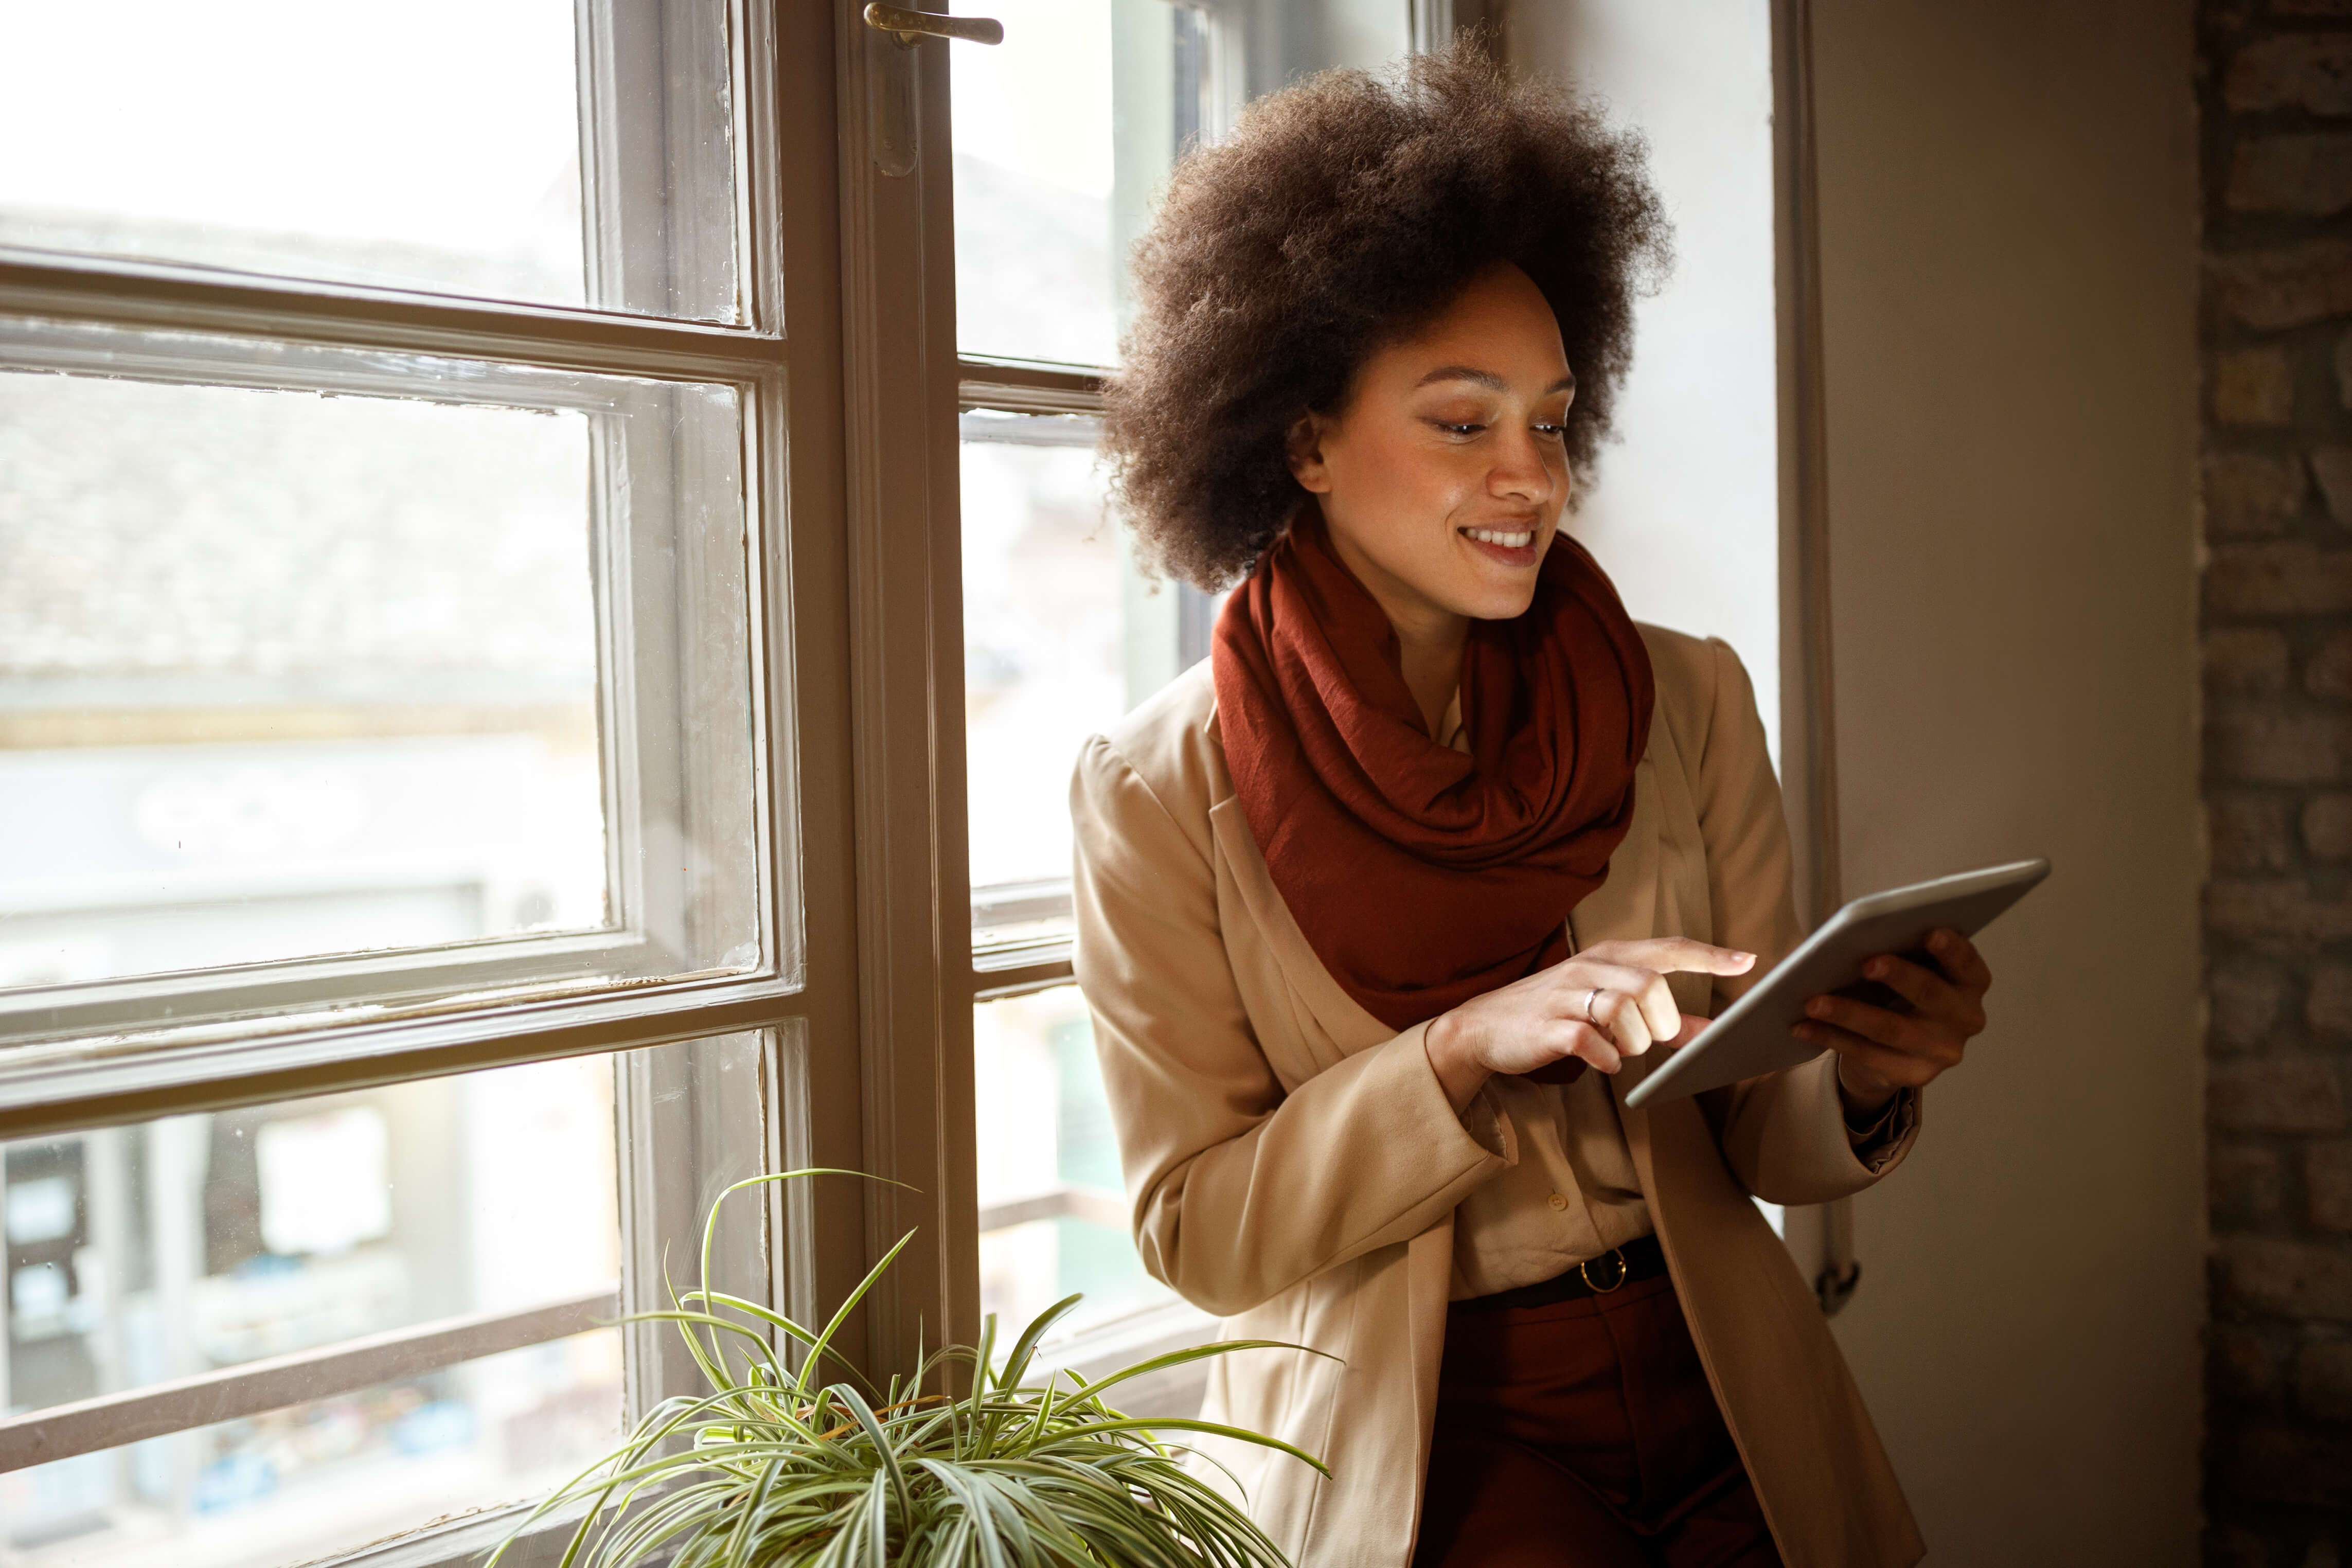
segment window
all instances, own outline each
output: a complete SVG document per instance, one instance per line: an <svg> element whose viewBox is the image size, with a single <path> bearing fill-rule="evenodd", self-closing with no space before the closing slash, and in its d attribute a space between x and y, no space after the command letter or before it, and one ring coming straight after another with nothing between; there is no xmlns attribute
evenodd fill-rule
<svg viewBox="0 0 2352 1568"><path fill-rule="evenodd" d="M847 790L825 758L847 755L842 459L794 455L796 408L840 417L840 353L787 346L787 308L840 316L835 194L814 171L834 158L830 19L735 0L525 0L488 9L436 1L366 19L268 0L84 8L0 3L0 1560L14 1567L289 1563L382 1549L404 1566L467 1560L516 1522L522 1504L694 1373L660 1331L614 1319L656 1304L723 1186L787 1163L888 1164L811 1130L854 1128L860 1021ZM718 1264L741 1296L795 1306L860 1262L866 1199L758 1190L728 1210Z"/></svg>
<svg viewBox="0 0 2352 1568"><path fill-rule="evenodd" d="M1016 1325L1073 1291L1087 1296L1047 1350L1070 1365L1091 1366L1207 1337L1213 1324L1145 1274L1129 1237L1127 1201L1084 1003L1070 982L1069 774L1080 745L1205 655L1216 602L1189 586L1145 578L1109 506L1096 456L1098 374L1115 363L1128 310L1124 266L1181 152L1220 132L1247 97L1324 65L1387 65L1411 47L1412 13L1403 2L1305 5L1172 4L1165 0L975 4L1006 26L1003 47L951 50L958 342L962 356L959 452L973 991L973 1056L981 1305ZM1177 1381L1139 1397L1170 1410L1199 1396L1197 1382Z"/></svg>
<svg viewBox="0 0 2352 1568"><path fill-rule="evenodd" d="M612 1057L584 1057L10 1142L2 1148L9 1329L0 1366L8 1405L36 1413L0 1423L0 1503L16 1565L296 1562L358 1546L438 1516L530 1496L566 1479L617 1436L625 1406L620 1299L625 1277L653 1260L624 1258L621 1202L692 1210L695 1191L664 1192L665 1168L616 1169L622 1149L695 1148L688 1127L616 1142L615 1100L642 1114L693 1097L719 1113L701 1144L707 1173L735 1178L764 1169L759 1130L767 1041L743 1035ZM755 1237L728 1259L740 1275L760 1257Z"/></svg>

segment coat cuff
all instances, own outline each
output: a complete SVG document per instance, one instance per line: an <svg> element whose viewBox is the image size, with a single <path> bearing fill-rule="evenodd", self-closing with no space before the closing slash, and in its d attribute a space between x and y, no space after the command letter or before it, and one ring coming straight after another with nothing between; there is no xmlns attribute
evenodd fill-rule
<svg viewBox="0 0 2352 1568"><path fill-rule="evenodd" d="M1843 1094L1840 1099L1847 1138L1853 1155L1874 1175L1883 1173L1918 1124L1918 1097L1916 1089L1903 1088L1878 1111L1865 1114L1859 1125L1852 1110L1843 1108Z"/></svg>

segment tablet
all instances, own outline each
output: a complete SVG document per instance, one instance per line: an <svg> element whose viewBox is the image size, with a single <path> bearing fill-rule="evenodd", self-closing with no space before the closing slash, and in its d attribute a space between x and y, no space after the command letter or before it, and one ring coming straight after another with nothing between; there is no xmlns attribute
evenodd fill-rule
<svg viewBox="0 0 2352 1568"><path fill-rule="evenodd" d="M2049 861L2037 858L1979 869L1865 896L1847 903L1686 1046L1626 1059L1622 1071L1642 1073L1623 1100L1630 1109L1688 1095L1806 1063L1822 1052L1790 1034L1814 995L1836 992L1884 1005L1906 1006L1891 990L1862 976L1862 965L1873 956L1894 952L1935 966L1924 954L1925 939L1937 928L1952 928L1971 938L2048 875Z"/></svg>

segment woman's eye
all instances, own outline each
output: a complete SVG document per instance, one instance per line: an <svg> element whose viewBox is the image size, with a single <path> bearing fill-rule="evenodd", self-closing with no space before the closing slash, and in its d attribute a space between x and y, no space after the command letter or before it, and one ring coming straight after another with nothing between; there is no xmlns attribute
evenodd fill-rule
<svg viewBox="0 0 2352 1568"><path fill-rule="evenodd" d="M1441 430L1452 436L1462 437L1474 436L1486 428L1485 425L1474 423L1459 423L1441 420L1433 422Z"/></svg>
<svg viewBox="0 0 2352 1568"><path fill-rule="evenodd" d="M1550 423L1538 423L1533 427L1538 436L1548 439L1563 439L1565 433L1565 425Z"/></svg>

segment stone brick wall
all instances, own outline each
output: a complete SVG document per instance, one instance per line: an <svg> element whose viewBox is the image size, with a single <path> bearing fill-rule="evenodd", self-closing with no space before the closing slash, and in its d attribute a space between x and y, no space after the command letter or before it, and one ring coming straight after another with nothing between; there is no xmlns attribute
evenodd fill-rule
<svg viewBox="0 0 2352 1568"><path fill-rule="evenodd" d="M2338 1568L2352 1562L2352 0L2202 0L2199 23L2203 229L2205 790L2211 860L2204 925L2209 955L2210 1304L2206 1477L2209 1563L2234 1568Z"/></svg>

